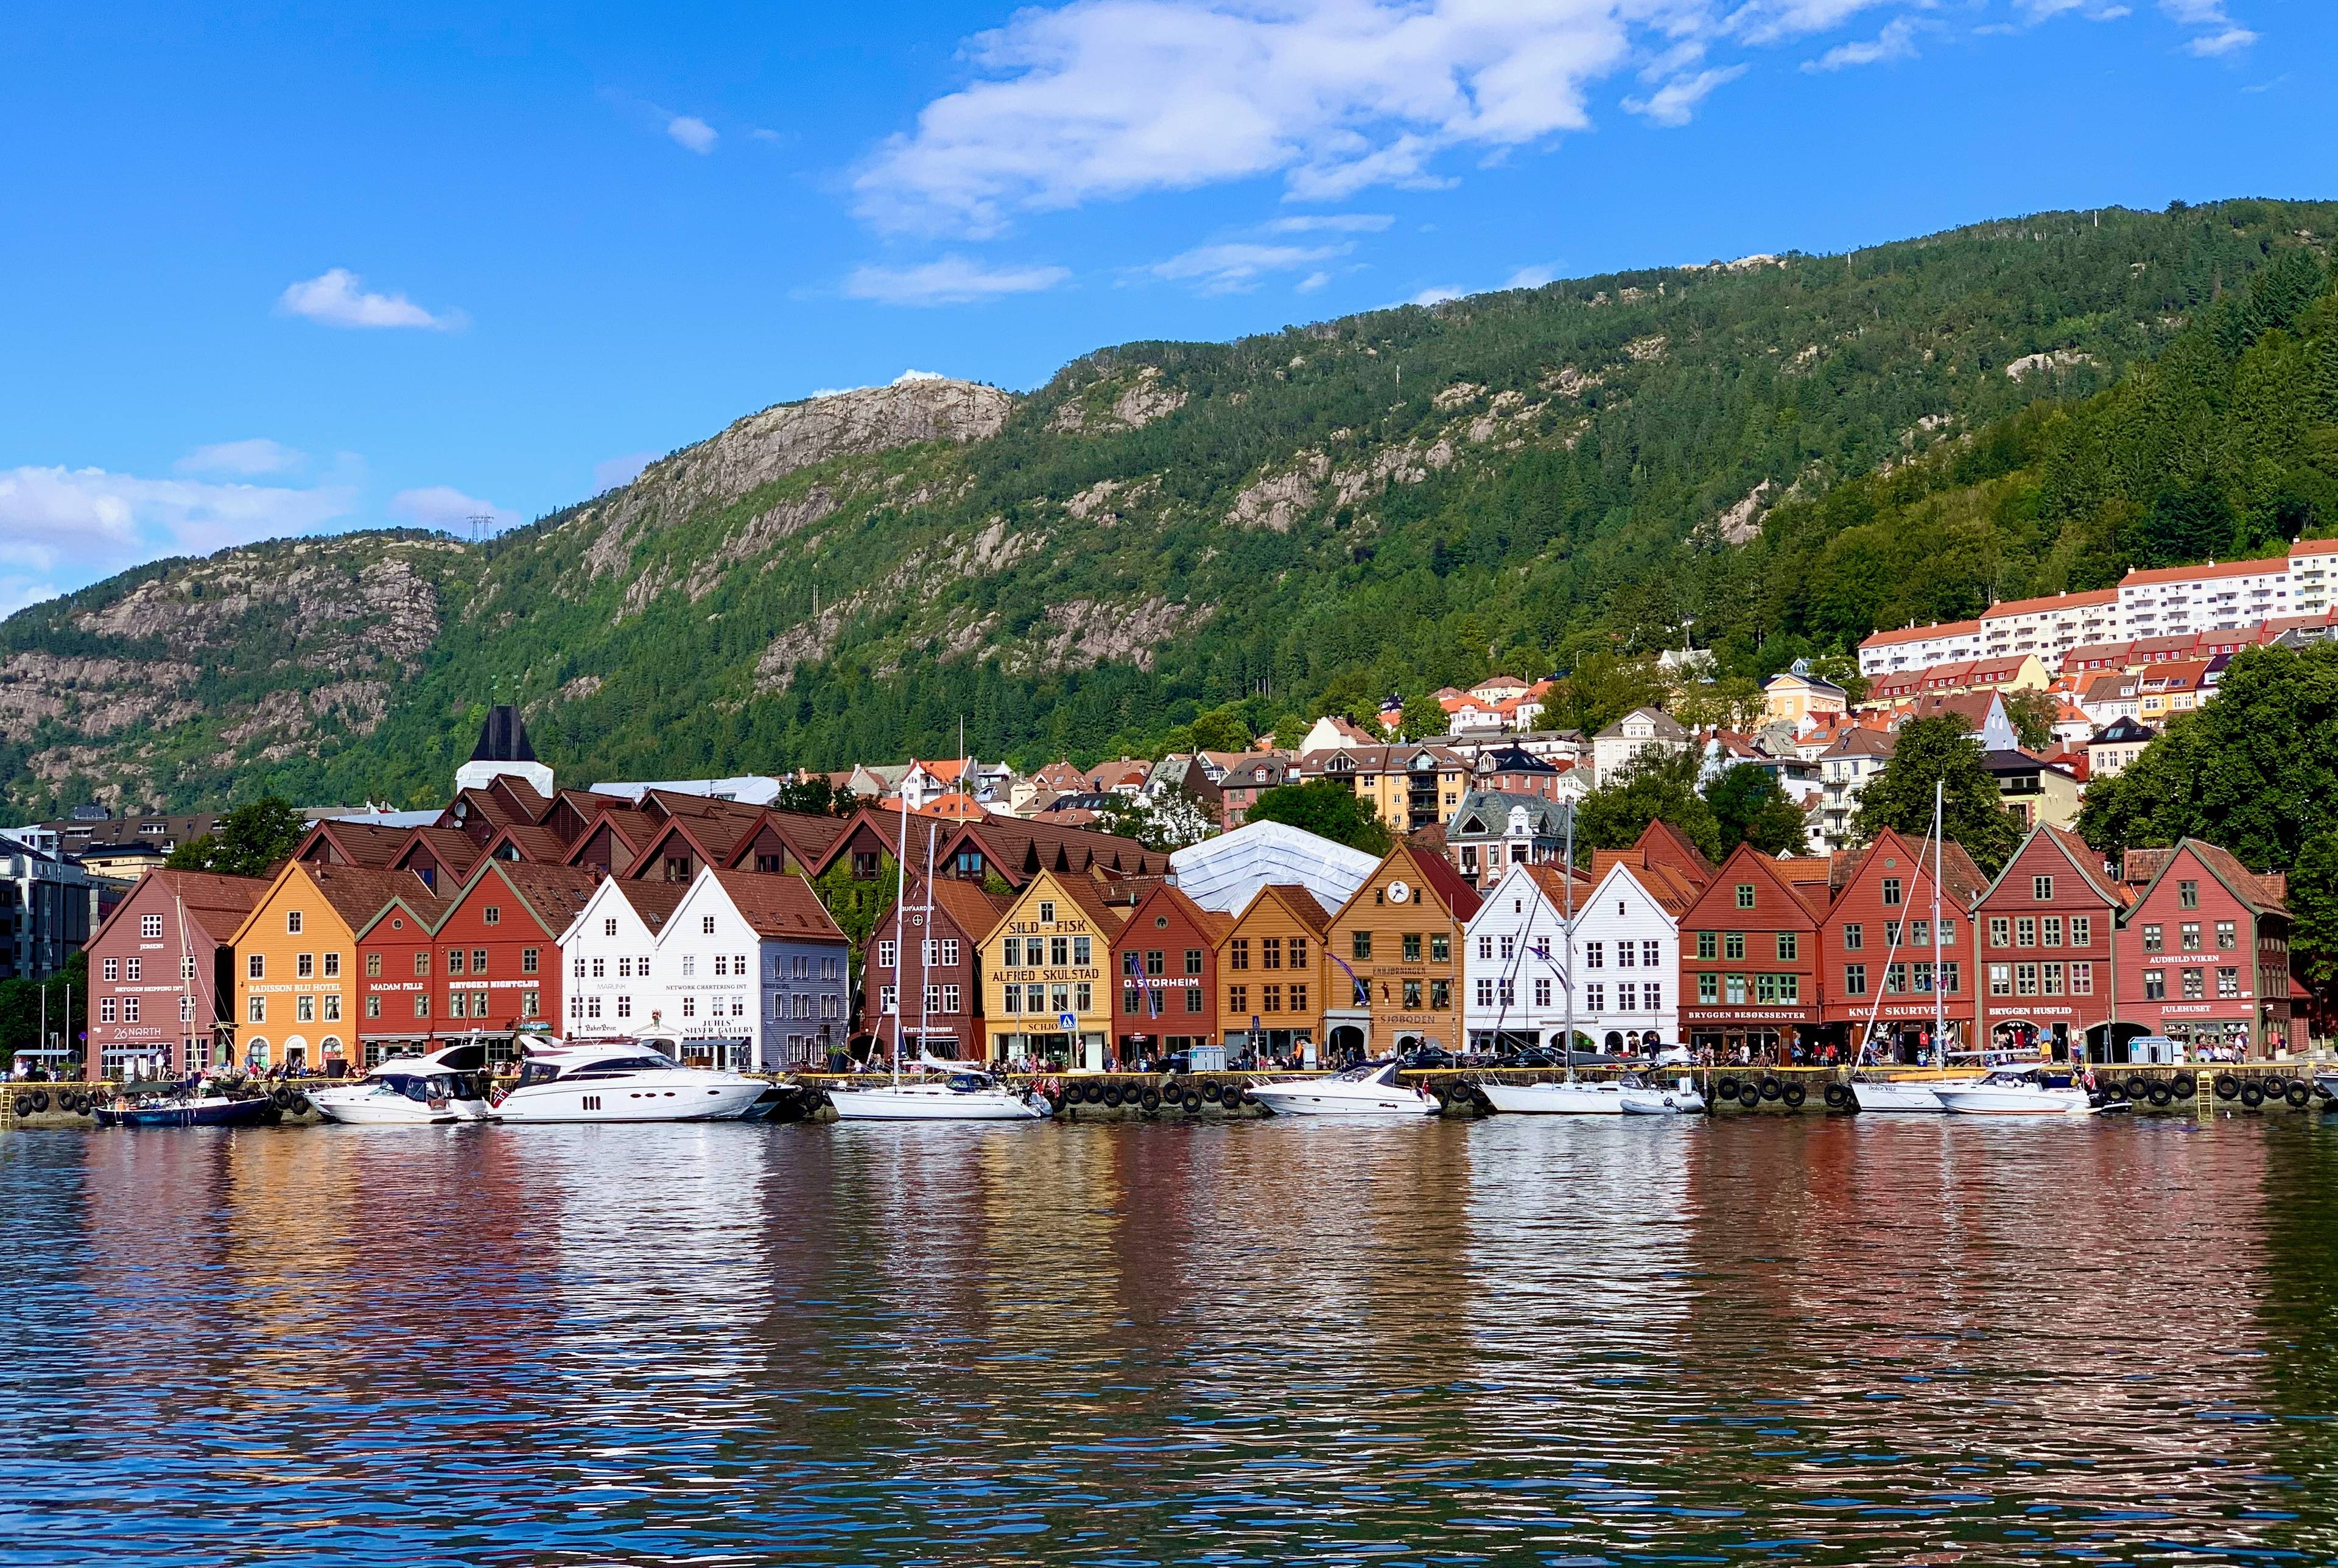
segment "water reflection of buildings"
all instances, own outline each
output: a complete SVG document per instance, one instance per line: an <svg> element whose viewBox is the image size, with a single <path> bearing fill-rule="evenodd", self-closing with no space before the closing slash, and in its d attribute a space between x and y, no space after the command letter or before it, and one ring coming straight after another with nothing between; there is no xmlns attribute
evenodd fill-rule
<svg viewBox="0 0 2338 1568"><path fill-rule="evenodd" d="M1997 1124L1934 1117L1854 1117L1785 1128L1714 1128L1692 1171L1691 1243L1704 1286L1693 1334L1698 1363L1727 1371L1730 1401L1806 1400L1792 1416L1813 1446L1839 1453L1915 1451L2040 1461L1998 1482L2049 1502L2070 1494L2069 1461L2117 1460L2088 1473L2088 1493L2105 1502L2192 1471L2261 1462L2254 1435L2196 1417L2204 1404L2258 1405L2266 1396L2254 1359L2254 1304L2264 1290L2267 1142L2254 1128L2196 1132L2181 1124ZM1860 1489L1843 1465L1786 1469L1829 1494Z"/></svg>

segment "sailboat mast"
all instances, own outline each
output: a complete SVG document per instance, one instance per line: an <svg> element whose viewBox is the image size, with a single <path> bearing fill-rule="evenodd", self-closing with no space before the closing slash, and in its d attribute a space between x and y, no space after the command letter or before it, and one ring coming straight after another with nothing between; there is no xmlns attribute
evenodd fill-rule
<svg viewBox="0 0 2338 1568"><path fill-rule="evenodd" d="M1940 898L1944 856L1943 822L1943 780L1936 779L1933 837L1932 911L1931 928L1934 956L1932 983L1935 1007L1934 1054L1935 1067L1945 1067L1947 1042L1942 960L1943 944L1940 922Z"/></svg>
<svg viewBox="0 0 2338 1568"><path fill-rule="evenodd" d="M906 970L905 925L906 914L906 852L909 810L906 797L906 777L903 789L899 794L900 817L897 858L897 871L894 1034L891 1070L892 1083L899 1084L905 1006L905 999L899 995L900 983Z"/></svg>
<svg viewBox="0 0 2338 1568"><path fill-rule="evenodd" d="M933 888L936 825L929 819L924 880L924 897L920 910L919 985L920 1004L920 1059L928 1054L930 987L928 984L928 964L935 945L932 934Z"/></svg>
<svg viewBox="0 0 2338 1568"><path fill-rule="evenodd" d="M1564 851L1563 934L1564 971L1561 977L1564 993L1564 1053L1567 1082L1572 1083L1575 1077L1573 1039L1575 1029L1573 968L1573 841L1576 805L1568 802Z"/></svg>

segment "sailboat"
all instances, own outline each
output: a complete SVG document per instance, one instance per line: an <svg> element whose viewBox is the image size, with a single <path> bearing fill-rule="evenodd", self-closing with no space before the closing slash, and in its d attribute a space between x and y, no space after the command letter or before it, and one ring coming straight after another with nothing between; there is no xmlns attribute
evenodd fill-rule
<svg viewBox="0 0 2338 1568"><path fill-rule="evenodd" d="M1053 1114L1053 1103L1036 1091L1018 1090L976 1064L937 1061L926 1051L930 1015L926 1010L927 956L931 948L934 832L928 828L924 900L919 917L918 978L921 1014L918 1077L903 1079L905 1001L897 984L893 1011L893 1045L889 1083L832 1091L830 1099L840 1121L922 1121L988 1122L1044 1120ZM907 971L906 876L909 808L905 793L901 798L899 844L897 864L896 935L897 976Z"/></svg>
<svg viewBox="0 0 2338 1568"><path fill-rule="evenodd" d="M1932 993L1934 1002L1933 1073L1923 1077L1887 1077L1855 1071L1850 1088L1855 1108L1863 1113L1893 1112L1940 1113L1950 1109L1938 1092L1943 1089L1966 1087L1979 1081L1972 1074L1950 1078L1946 1064L1945 1000L1940 985L1943 946L1940 924L1943 827L1943 785L1935 780L1935 816L1930 840L1932 856L1930 932L1933 945ZM1872 1035L1884 995L1879 983L1860 1051L1862 1069L1872 1048ZM1899 946L1896 931L1886 951L1884 971L1887 975Z"/></svg>

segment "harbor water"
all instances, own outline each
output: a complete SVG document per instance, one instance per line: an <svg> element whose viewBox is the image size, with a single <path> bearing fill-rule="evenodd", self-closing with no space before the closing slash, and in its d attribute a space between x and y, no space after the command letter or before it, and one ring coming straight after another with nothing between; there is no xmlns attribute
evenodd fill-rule
<svg viewBox="0 0 2338 1568"><path fill-rule="evenodd" d="M1 1141L0 1562L11 1563L1032 1563L1098 1564L2332 1563L2338 1552L2338 1125L2293 1121L1514 1118L1370 1126L1305 1122L1100 1125L701 1125L6 1134Z"/></svg>

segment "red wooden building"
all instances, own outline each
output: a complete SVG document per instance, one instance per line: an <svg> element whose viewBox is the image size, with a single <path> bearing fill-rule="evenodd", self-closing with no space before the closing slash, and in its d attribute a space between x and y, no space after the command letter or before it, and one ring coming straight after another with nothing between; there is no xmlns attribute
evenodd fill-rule
<svg viewBox="0 0 2338 1568"><path fill-rule="evenodd" d="M1692 1048L1710 1052L1715 1061L1805 1059L1822 1014L1818 936L1828 902L1825 880L1793 876L1807 869L1742 846L1724 861L1682 922L1681 1028Z"/></svg>
<svg viewBox="0 0 2338 1568"><path fill-rule="evenodd" d="M2104 870L2100 857L2068 829L2041 826L2033 829L1983 896L1973 917L1976 948L1973 988L1979 1011L1980 1041L1990 1048L2030 1051L2062 1060L2101 1055L2118 997L2111 956L2123 893Z"/></svg>
<svg viewBox="0 0 2338 1568"><path fill-rule="evenodd" d="M2186 1044L2189 1054L2206 1050L2242 1051L2258 1057L2292 1040L2288 916L2277 882L2251 874L2229 851L2186 838L2172 849L2155 852L2156 870L2119 917L2117 1020Z"/></svg>
<svg viewBox="0 0 2338 1568"><path fill-rule="evenodd" d="M151 1076L168 1076L192 1072L222 1059L215 1046L231 1040L234 994L231 939L270 886L270 880L156 868L148 872L108 915L87 946L91 995L84 1003L87 1023L86 1078L119 1081L133 1063Z"/></svg>
<svg viewBox="0 0 2338 1568"><path fill-rule="evenodd" d="M989 1057L978 947L1013 902L965 880L937 875L932 885L930 922L924 906L929 901L918 881L909 884L899 929L890 912L870 936L863 965L859 1034L889 1054L896 1036L896 1007L906 1061L917 1057L921 1040L928 1053L946 1059L980 1061ZM926 987L921 1007L918 987Z"/></svg>
<svg viewBox="0 0 2338 1568"><path fill-rule="evenodd" d="M428 1052L460 1039L483 1038L494 1062L516 1060L522 1034L553 1029L561 1014L563 991L558 938L590 897L599 877L576 868L488 858L433 922L424 904L401 898L384 907L358 936L360 994L359 1037L367 1066L400 1052Z"/></svg>
<svg viewBox="0 0 2338 1568"><path fill-rule="evenodd" d="M1867 1046L1882 1061L1914 1062L1934 1044L1935 1019L1946 1024L1950 1050L1970 1048L1976 1008L1968 916L1989 885L1962 847L1951 841L1939 847L1937 916L1932 846L1886 828L1862 851L1845 858L1842 879L1829 903L1820 938L1821 1044L1833 1045L1850 1061Z"/></svg>
<svg viewBox="0 0 2338 1568"><path fill-rule="evenodd" d="M1214 950L1233 922L1231 916L1203 909L1186 895L1164 882L1143 897L1114 938L1110 967L1115 979L1115 1036L1118 1060L1130 1063L1217 1044L1220 1038Z"/></svg>

